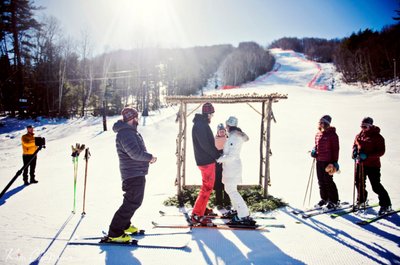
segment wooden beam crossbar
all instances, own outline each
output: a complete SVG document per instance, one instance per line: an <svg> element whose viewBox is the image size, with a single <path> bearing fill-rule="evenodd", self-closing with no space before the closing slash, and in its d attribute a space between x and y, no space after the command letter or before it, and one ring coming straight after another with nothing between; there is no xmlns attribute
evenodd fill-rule
<svg viewBox="0 0 400 265"><path fill-rule="evenodd" d="M227 95L220 94L205 96L166 96L165 99L167 103L192 103L190 104L197 103L204 103L206 102L223 104L238 103L254 103L258 102L260 103L265 102L273 99L275 103L280 99L287 99L287 94L282 94L274 93L266 95L252 94Z"/></svg>

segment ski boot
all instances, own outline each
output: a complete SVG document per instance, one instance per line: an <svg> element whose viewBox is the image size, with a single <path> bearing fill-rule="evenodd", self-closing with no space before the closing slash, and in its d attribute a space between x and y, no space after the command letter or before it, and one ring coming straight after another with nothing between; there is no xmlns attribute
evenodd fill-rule
<svg viewBox="0 0 400 265"><path fill-rule="evenodd" d="M214 225L211 219L204 216L199 216L195 214L193 214L190 221L192 225L199 226L214 226Z"/></svg>
<svg viewBox="0 0 400 265"><path fill-rule="evenodd" d="M336 202L336 203L329 201L324 207L323 205L324 210L328 210L328 211L337 209L339 207L340 203L341 202Z"/></svg>
<svg viewBox="0 0 400 265"><path fill-rule="evenodd" d="M230 210L222 214L222 217L228 219L232 219L233 217L237 215L237 211L235 210Z"/></svg>
<svg viewBox="0 0 400 265"><path fill-rule="evenodd" d="M378 215L383 215L392 211L392 207L390 206L381 206L379 212L378 210Z"/></svg>
<svg viewBox="0 0 400 265"><path fill-rule="evenodd" d="M205 216L217 216L216 212L215 214L213 210L214 209L209 208L206 208L204 215Z"/></svg>
<svg viewBox="0 0 400 265"><path fill-rule="evenodd" d="M328 202L322 199L318 202L318 203L314 205L314 208L318 208L322 207L326 204L328 203Z"/></svg>
<svg viewBox="0 0 400 265"><path fill-rule="evenodd" d="M118 237L112 237L106 236L102 238L100 242L103 243L127 243L131 242L131 237L128 235L124 233L124 234Z"/></svg>
<svg viewBox="0 0 400 265"><path fill-rule="evenodd" d="M256 222L249 216L244 217L240 218L236 215L226 224L230 225L234 225L249 226L255 226L256 224Z"/></svg>
<svg viewBox="0 0 400 265"><path fill-rule="evenodd" d="M30 180L30 184L35 184L39 182L35 179L35 178L31 178Z"/></svg>
<svg viewBox="0 0 400 265"><path fill-rule="evenodd" d="M364 210L366 206L367 208L369 204L368 205L368 201L362 202L357 201L357 202L353 207L353 211L357 211Z"/></svg>
<svg viewBox="0 0 400 265"><path fill-rule="evenodd" d="M144 230L140 230L136 227L132 225L130 227L124 230L125 235L126 234L137 235L143 235L145 231Z"/></svg>

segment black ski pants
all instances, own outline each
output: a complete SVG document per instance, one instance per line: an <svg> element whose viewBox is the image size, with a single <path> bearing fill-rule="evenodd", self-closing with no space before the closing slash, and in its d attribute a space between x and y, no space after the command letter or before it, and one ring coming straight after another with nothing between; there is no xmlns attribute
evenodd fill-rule
<svg viewBox="0 0 400 265"><path fill-rule="evenodd" d="M124 192L123 198L124 196L123 202L119 209L115 213L110 225L109 228L108 236L112 237L116 237L120 236L124 234L124 230L130 227L131 223L130 221L133 216L135 212L141 205L144 197L144 193L146 180L145 176L141 176L128 179L123 181L122 185L122 189Z"/></svg>
<svg viewBox="0 0 400 265"><path fill-rule="evenodd" d="M23 155L23 162L25 167L30 161L31 161L31 163L24 169L23 174L23 179L24 181L28 181L28 171L29 169L30 180L34 180L35 178L35 171L37 158L36 154L35 156L31 155ZM32 162L31 160L32 158L33 158Z"/></svg>
<svg viewBox="0 0 400 265"><path fill-rule="evenodd" d="M224 185L222 182L222 175L223 167L222 163L216 163L216 170L214 186L216 202L217 207L218 206L229 206L230 204L230 200L228 194L225 192Z"/></svg>
<svg viewBox="0 0 400 265"><path fill-rule="evenodd" d="M379 201L379 205L384 207L391 206L391 201L389 196L387 192L383 186L380 181L381 175L379 167L369 167L358 164L357 166L355 182L356 187L357 191L357 199L358 203L362 203L366 202L368 194L366 190L366 177L368 176L372 189L378 196Z"/></svg>
<svg viewBox="0 0 400 265"><path fill-rule="evenodd" d="M330 162L321 161L317 161L316 165L318 181L319 188L320 192L320 196L322 200L333 202L331 203L336 203L339 201L339 197L338 192L336 185L333 180L333 176L329 175L325 170L325 169Z"/></svg>

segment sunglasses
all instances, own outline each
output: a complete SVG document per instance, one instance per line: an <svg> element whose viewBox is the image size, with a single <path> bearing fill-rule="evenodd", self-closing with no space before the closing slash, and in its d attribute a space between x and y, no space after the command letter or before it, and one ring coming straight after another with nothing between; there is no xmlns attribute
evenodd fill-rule
<svg viewBox="0 0 400 265"><path fill-rule="evenodd" d="M370 127L371 126L364 125L359 126L363 129L366 129Z"/></svg>

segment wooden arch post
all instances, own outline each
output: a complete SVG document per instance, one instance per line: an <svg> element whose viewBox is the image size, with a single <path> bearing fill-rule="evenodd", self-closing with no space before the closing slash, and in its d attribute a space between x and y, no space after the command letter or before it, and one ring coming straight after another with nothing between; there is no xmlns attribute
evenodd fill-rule
<svg viewBox="0 0 400 265"><path fill-rule="evenodd" d="M266 111L265 109L266 114L266 118L267 124L266 128L265 145L265 157L266 157L265 162L265 166L264 185L264 197L265 199L268 195L268 188L271 184L270 175L270 158L271 152L270 143L271 129L272 109L272 99L269 99L266 105Z"/></svg>
<svg viewBox="0 0 400 265"><path fill-rule="evenodd" d="M178 135L176 141L177 172L176 181L178 198L180 198L182 187L185 186L185 181L186 159L186 153L187 125L187 121L186 117L187 109L187 103L180 100L179 107L179 111L177 114L177 120L179 123L179 128Z"/></svg>

